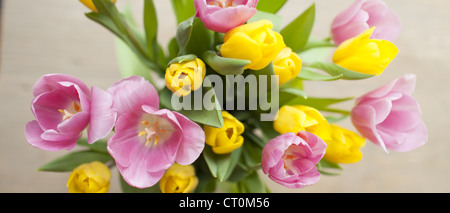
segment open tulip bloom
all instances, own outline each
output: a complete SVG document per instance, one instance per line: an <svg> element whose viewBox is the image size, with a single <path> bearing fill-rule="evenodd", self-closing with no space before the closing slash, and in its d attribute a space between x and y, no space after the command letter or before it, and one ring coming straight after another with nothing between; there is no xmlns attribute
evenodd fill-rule
<svg viewBox="0 0 450 213"><path fill-rule="evenodd" d="M339 80L363 80L394 71L388 67L401 52L394 42L400 32L400 19L382 0L357 0L334 19L329 37L319 41L309 38L314 25L315 5L311 5L284 27L280 25L282 17L278 12L286 1L256 0L171 0L178 26L167 50L160 45L157 35L157 11L152 0L144 1L144 29L140 29L130 14L122 14L113 0L80 0L86 7L86 17L113 32L120 40L117 47L119 61L125 61L120 70L124 77L108 88L89 87L81 80L69 74L46 74L37 80L32 90L31 111L34 118L25 125L25 138L31 146L48 151L65 150L69 153L43 165L38 171L69 172L67 186L69 192L103 193L109 191L112 169L118 169L122 192L155 192L172 193L213 192L224 182L233 184L234 192L270 192L260 176L260 170L279 186L298 189L318 183L322 175L337 175L336 170L342 170L339 164L353 164L363 159L366 141L370 141L382 150L404 152L417 149L425 144L428 138L427 128L421 117L419 101L412 96L416 81L415 74L406 75L356 99L352 109L343 109L332 105L354 99L352 98L312 97L304 91L304 81L316 81L322 83ZM309 49L327 48L333 59L320 59ZM349 117L353 125L349 127L338 123Z"/></svg>

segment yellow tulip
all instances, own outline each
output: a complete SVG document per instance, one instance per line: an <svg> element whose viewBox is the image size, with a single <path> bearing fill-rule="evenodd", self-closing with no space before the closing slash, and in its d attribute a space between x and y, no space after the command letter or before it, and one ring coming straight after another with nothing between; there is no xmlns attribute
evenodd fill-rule
<svg viewBox="0 0 450 213"><path fill-rule="evenodd" d="M67 184L68 189L69 193L104 193L108 192L110 184L111 173L108 167L102 163L97 161L93 161L95 162L87 163L83 164L74 169L69 177Z"/></svg>
<svg viewBox="0 0 450 213"><path fill-rule="evenodd" d="M280 108L275 119L273 123L274 128L278 133L283 134L291 132L296 133L300 131L306 131L314 134L322 139L322 140L327 141L331 139L331 133L330 126L327 120L323 117L319 111L314 108L308 106L298 105L293 106L284 106Z"/></svg>
<svg viewBox="0 0 450 213"><path fill-rule="evenodd" d="M198 179L195 173L195 168L191 165L182 165L175 163L167 170L165 172L163 176L160 181L160 189L162 193L188 193L193 191L197 187L198 183Z"/></svg>
<svg viewBox="0 0 450 213"><path fill-rule="evenodd" d="M330 141L324 141L327 143L327 147L326 152L324 158L330 162L339 163L354 163L360 161L362 158L362 153L359 149L365 145L365 139L354 132L341 127L337 125L331 124L331 135L332 137Z"/></svg>
<svg viewBox="0 0 450 213"><path fill-rule="evenodd" d="M198 58L196 59L179 63L173 63L166 69L165 78L167 88L180 97L189 95L193 91L201 87L206 73L206 67L203 61Z"/></svg>
<svg viewBox="0 0 450 213"><path fill-rule="evenodd" d="M386 40L370 39L371 36L375 28L373 27L359 35L345 41L339 45L332 58L333 62L345 68L356 72L373 75L380 75L395 57L399 51L394 44Z"/></svg>
<svg viewBox="0 0 450 213"><path fill-rule="evenodd" d="M270 64L270 63L279 53L286 46L280 33L272 31L273 25L269 20L261 20L258 21L242 25L231 30L226 33L224 39L224 43L220 48L221 56L227 58L233 58L247 60L251 61L251 63L245 66L244 69L260 70Z"/></svg>
<svg viewBox="0 0 450 213"><path fill-rule="evenodd" d="M93 0L79 0L80 2L90 9L95 12L98 12L93 2L91 1ZM111 0L115 3L116 3L116 0Z"/></svg>
<svg viewBox="0 0 450 213"><path fill-rule="evenodd" d="M244 125L238 120L226 111L222 111L223 121L224 119L224 124L222 128L217 128L209 126L205 126L204 128L206 143L211 146L213 151L218 154L224 154L229 153L238 148L242 146L244 140L241 135L245 129Z"/></svg>
<svg viewBox="0 0 450 213"><path fill-rule="evenodd" d="M279 76L279 83L280 85L285 83L294 78L300 73L302 65L302 61L299 56L288 47L286 47L277 55L273 61L275 74Z"/></svg>

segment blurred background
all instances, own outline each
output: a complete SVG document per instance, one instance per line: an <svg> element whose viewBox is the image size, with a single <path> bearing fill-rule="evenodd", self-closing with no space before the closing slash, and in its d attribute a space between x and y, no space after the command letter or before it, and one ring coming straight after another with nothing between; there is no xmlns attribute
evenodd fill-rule
<svg viewBox="0 0 450 213"><path fill-rule="evenodd" d="M34 118L30 110L30 103L32 99L32 86L37 79L46 73L64 73L78 77L89 86L96 86L104 89L121 79L116 59L115 44L115 37L108 31L84 16L89 10L76 0L5 0L1 3L0 80L0 193L29 192L67 192L66 183L69 173L36 172L36 168L64 154L68 151L51 152L40 150L30 146L24 138L24 125ZM287 189L264 177L272 192L389 192L450 192L450 143L447 135L450 124L450 35L450 14L448 10L450 2L443 0L385 0L389 7L393 8L402 19L403 27L401 36L394 42L400 51L397 57L381 76L361 81L307 82L305 88L308 95L323 97L357 97L407 73L417 74L417 85L414 95L421 105L424 119L429 129L429 140L425 145L413 151L404 153L391 152L387 154L368 140L362 149L363 158L359 163L343 165L344 171L340 176L321 176L321 180L315 185L302 189ZM353 3L353 0L290 0L279 13L283 16L283 27L289 23L314 2L316 3L316 21L313 31L313 35L320 38L328 37L330 25L334 17ZM175 35L176 23L170 2L166 0L155 0L159 19L158 39L163 46L167 46L169 39ZM137 20L142 17L142 1L130 0L119 0L117 4L120 11L130 4ZM113 170L112 184L109 192L120 192L117 170ZM347 119L340 124L350 129L354 129ZM346 103L343 107L351 108L354 102Z"/></svg>

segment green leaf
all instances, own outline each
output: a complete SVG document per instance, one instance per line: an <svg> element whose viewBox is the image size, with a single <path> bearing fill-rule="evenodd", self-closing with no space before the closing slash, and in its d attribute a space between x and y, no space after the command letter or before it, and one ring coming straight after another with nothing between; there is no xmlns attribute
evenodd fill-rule
<svg viewBox="0 0 450 213"><path fill-rule="evenodd" d="M177 42L177 40L175 37L171 39L168 45L169 58L168 59L170 60L176 57L177 57L178 54L180 50Z"/></svg>
<svg viewBox="0 0 450 213"><path fill-rule="evenodd" d="M257 11L257 12L253 17L248 20L248 24L249 23L261 20L268 20L272 22L273 26L273 30L276 32L280 32L282 23L282 16L275 14L270 13L261 11Z"/></svg>
<svg viewBox="0 0 450 213"><path fill-rule="evenodd" d="M142 189L136 188L128 184L119 173L120 183L121 188L123 193L161 193L160 187L159 186L159 182L156 184L154 186Z"/></svg>
<svg viewBox="0 0 450 213"><path fill-rule="evenodd" d="M321 159L317 165L318 170L321 174L328 175L340 175L343 169L337 164L335 163L330 162L324 159Z"/></svg>
<svg viewBox="0 0 450 213"><path fill-rule="evenodd" d="M182 63L186 61L191 61L196 59L197 57L198 56L191 54L187 54L189 55L184 55L173 58L168 64L168 66L169 66L174 63Z"/></svg>
<svg viewBox="0 0 450 213"><path fill-rule="evenodd" d="M88 148L92 150L93 151L101 152L106 153L108 153L106 146L107 146L107 141L103 140L96 141L95 143L91 144L88 143L86 138L82 138L77 141L77 145L83 146Z"/></svg>
<svg viewBox="0 0 450 213"><path fill-rule="evenodd" d="M280 135L276 130L275 132L273 125L273 121L263 121L259 123L259 126L262 132L263 137L266 142L266 143L270 140Z"/></svg>
<svg viewBox="0 0 450 213"><path fill-rule="evenodd" d="M216 178L218 177L218 167L216 158L217 158L215 153L213 152L211 147L207 145L205 145L205 147L202 153L203 158L204 158L207 165L210 171L212 176ZM229 157L225 155L224 155L221 157Z"/></svg>
<svg viewBox="0 0 450 213"><path fill-rule="evenodd" d="M143 16L144 20L144 25L145 33L147 48L148 53L151 59L155 61L158 61L159 53L159 48L157 40L158 21L155 7L153 1L154 0L144 0L144 12Z"/></svg>
<svg viewBox="0 0 450 213"><path fill-rule="evenodd" d="M285 83L280 86L279 93L279 105L282 106L286 104L288 102L297 97L301 97L305 99L308 98L306 94L303 90L303 82L301 78L297 77L296 77Z"/></svg>
<svg viewBox="0 0 450 213"><path fill-rule="evenodd" d="M376 75L371 75L357 72L349 70L336 64L327 62L314 62L314 63L310 65L310 67L322 70L328 73L333 76L342 75L342 79L349 80L358 80L370 78Z"/></svg>
<svg viewBox="0 0 450 213"><path fill-rule="evenodd" d="M104 163L113 160L110 154L93 151L80 151L76 152L71 152L52 161L40 167L37 171L45 171L62 172L66 172L71 171L80 165L84 163L89 163L95 161L99 161Z"/></svg>
<svg viewBox="0 0 450 213"><path fill-rule="evenodd" d="M244 71L244 67L250 63L250 61L246 60L236 59L230 58L226 58L219 56L213 51L209 50L204 53L202 58L204 62L210 66L213 70L222 75L239 75L243 73Z"/></svg>
<svg viewBox="0 0 450 213"><path fill-rule="evenodd" d="M203 23L198 17L194 17L194 19L192 23L192 29L191 34L187 43L184 50L180 47L181 53L186 54L194 54L198 56L202 56L204 52L213 48L214 36L212 32L205 27Z"/></svg>
<svg viewBox="0 0 450 213"><path fill-rule="evenodd" d="M312 5L293 21L280 31L282 35L287 46L291 48L295 52L297 52L305 47L307 43L311 33L314 24L315 18L315 4L313 3Z"/></svg>
<svg viewBox="0 0 450 213"><path fill-rule="evenodd" d="M321 98L309 97L306 99L302 97L297 97L297 98L287 103L289 105L307 105L316 108L324 108L329 106L335 104L347 101L354 99L353 97L341 98Z"/></svg>
<svg viewBox="0 0 450 213"><path fill-rule="evenodd" d="M202 92L201 97L206 97L205 94L208 94L215 100L214 105L215 103L214 109L209 110L205 108L205 105L201 103L196 102L201 105L201 109L197 110L195 108L195 96L200 96L198 90L193 92L189 95L185 97L180 98L175 95L169 90L165 87L160 93L160 104L164 107L169 109L173 111L177 111L187 117L192 121L211 126L219 128L223 127L223 119L221 111L221 107L216 97L214 89L211 87L204 87ZM172 97L179 101L173 104L183 103L179 100L190 99L190 105L189 109L183 108L183 105L179 106L172 106ZM207 81L206 77L204 81ZM174 110L180 108L180 110Z"/></svg>
<svg viewBox="0 0 450 213"><path fill-rule="evenodd" d="M199 181L197 186L195 189L195 193L211 193L215 191L216 189L216 180L217 179L212 176L207 164L206 165L205 159L203 155L201 155L193 164L193 165L195 169L196 176L198 177Z"/></svg>
<svg viewBox="0 0 450 213"><path fill-rule="evenodd" d="M220 182L224 182L225 181L229 178L236 166L238 162L242 152L242 147L237 149L232 152L228 154L217 154L213 152L211 147L207 145L204 149L203 154L204 157L209 169L210 169L212 176L217 177Z"/></svg>
<svg viewBox="0 0 450 213"><path fill-rule="evenodd" d="M259 1L257 5L257 9L258 11L262 11L270 13L277 13L283 6L287 1L288 0L259 0Z"/></svg>
<svg viewBox="0 0 450 213"><path fill-rule="evenodd" d="M252 171L254 172L252 173L238 183L238 189L239 187L241 193L265 193L267 192L265 184L263 183L258 174L256 171Z"/></svg>
<svg viewBox="0 0 450 213"><path fill-rule="evenodd" d="M187 45L190 39L193 29L194 16L180 23L177 28L176 35L176 40L178 44L179 50L179 54L181 54L184 52Z"/></svg>
<svg viewBox="0 0 450 213"><path fill-rule="evenodd" d="M231 152L229 159L228 158L225 162L223 159L218 161L217 160L218 166L218 178L220 182L223 182L227 180L230 176L234 170L241 156L242 150L243 150L242 147Z"/></svg>
<svg viewBox="0 0 450 213"><path fill-rule="evenodd" d="M195 7L193 1L194 0L171 0L172 7L176 17L177 23L178 24L179 24L187 19L191 17L195 14Z"/></svg>
<svg viewBox="0 0 450 213"><path fill-rule="evenodd" d="M256 140L260 140L253 137L248 137L248 135L247 134L244 138L243 150L242 154L246 167L252 169L256 169L261 164L261 160L263 147L260 146L260 142L253 141Z"/></svg>
<svg viewBox="0 0 450 213"><path fill-rule="evenodd" d="M343 115L338 117L330 116L325 116L325 119L330 123L336 123L341 121L349 117L349 115Z"/></svg>
<svg viewBox="0 0 450 213"><path fill-rule="evenodd" d="M329 75L322 74L313 70L313 69L307 67L303 67L298 77L299 78L304 80L315 81L331 81L338 80L343 78L343 74Z"/></svg>

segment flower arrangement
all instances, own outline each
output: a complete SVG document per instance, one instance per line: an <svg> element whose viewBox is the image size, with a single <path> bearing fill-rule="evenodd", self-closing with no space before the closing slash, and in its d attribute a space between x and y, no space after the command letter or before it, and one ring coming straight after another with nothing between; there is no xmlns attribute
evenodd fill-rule
<svg viewBox="0 0 450 213"><path fill-rule="evenodd" d="M405 152L421 147L427 140L428 135L417 100L412 96L415 86L415 74L409 74L395 79L387 84L356 99L354 107L350 110L335 108L334 104L349 101L354 98L309 97L303 87L303 81L363 80L381 75L399 52L394 42L401 30L400 18L381 0L357 0L333 20L330 37L321 40L310 37L315 17L315 4L310 6L288 25L281 27L281 16L277 13L287 1L255 0L171 0L178 24L176 33L166 49L157 40L157 15L153 0L143 0L143 29L139 28L129 11L120 12L112 0L79 0L93 12L85 13L86 17L111 31L119 40L118 47L124 57L131 58L128 66L121 70L124 78L105 90L94 86L90 88L81 80L70 75L48 74L37 80L33 88L32 112L36 119L26 124L25 135L29 144L40 149L50 151L69 150L69 153L40 167L39 171L71 172L67 184L68 192L109 192L111 169L116 168L120 173L121 184L123 192L159 192L168 193L213 192L223 183L231 183L233 192L257 193L270 191L259 176L261 171L276 183L289 188L302 188L317 183L322 175L333 175L336 169L342 170L339 164L357 163L362 157L361 149L367 139L385 151ZM332 55L331 61L320 57L311 61L304 61L314 48L327 48ZM350 119L357 131L346 129L338 124L342 119Z"/></svg>

